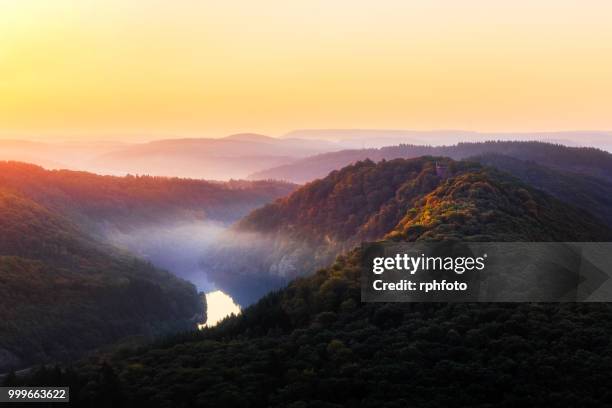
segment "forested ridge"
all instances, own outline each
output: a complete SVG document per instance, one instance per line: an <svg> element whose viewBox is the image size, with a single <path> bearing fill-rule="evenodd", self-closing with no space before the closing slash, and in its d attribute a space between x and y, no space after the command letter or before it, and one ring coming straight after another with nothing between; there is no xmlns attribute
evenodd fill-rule
<svg viewBox="0 0 612 408"><path fill-rule="evenodd" d="M302 183L326 176L330 172L361 160L369 159L374 161L389 160L400 158L414 158L422 156L443 156L458 160L469 157L494 153L511 157L521 160L532 161L542 165L560 170L597 177L612 182L612 154L596 148L584 147L570 147L558 144L533 141L488 141L486 142L467 142L446 146L433 146L404 144L379 148L365 149L352 149L320 154L299 160L295 162L255 173L250 178L257 179L272 179L287 180Z"/></svg>
<svg viewBox="0 0 612 408"><path fill-rule="evenodd" d="M124 177L96 175L92 173L66 170L46 170L39 166L17 162L0 162L0 186L17 191L43 205L67 216L72 220L90 225L99 222L111 223L117 227L124 228L146 224L161 218L166 222L189 219L200 220L233 221L252 209L288 194L296 187L292 184L273 181L249 181L235 180L227 182L213 182L203 180L131 175Z"/></svg>
<svg viewBox="0 0 612 408"><path fill-rule="evenodd" d="M136 335L148 337L190 328L203 319L204 308L194 286L129 255L93 239L65 218L14 192L0 188L0 326L0 369L6 370L46 361L65 360L78 357L88 350L114 342L127 336Z"/></svg>
<svg viewBox="0 0 612 408"><path fill-rule="evenodd" d="M585 209L578 211L570 206L562 203L565 199L559 187L555 187L558 200L507 174L479 164L475 160L457 161L439 157L423 157L414 159L383 160L377 163L370 160L364 160L330 173L327 177L310 182L292 194L254 211L237 224L237 228L265 233L284 234L301 241L313 241L319 243L339 242L344 245L351 245L366 240L378 239L394 229L401 220L410 217L410 212L432 210L427 208L426 203L438 197L433 210L446 213L455 218L473 218L474 228L486 228L486 218L492 214L485 208L477 208L481 213L461 208L463 199L476 206L498 207L498 214L511 218L518 216L531 216L536 224L534 228L544 234L538 224L538 218L550 211L560 212L556 218L565 216L572 220L574 227L566 228L565 234L571 234L579 223L598 224L593 214ZM557 183L572 183L572 174L555 173ZM581 193L586 196L601 194L596 183L591 190L583 185ZM566 201L580 202L586 207L590 202L572 198ZM540 183L541 188L549 185L550 181L546 180ZM450 208L444 201L444 197L449 198ZM414 221L410 224L417 226L423 223ZM543 219L541 224L549 224L549 220Z"/></svg>
<svg viewBox="0 0 612 408"><path fill-rule="evenodd" d="M112 246L104 237L104 229L129 230L143 226L212 220L222 222L233 220L251 209L294 190L291 184L268 181L232 181L224 183L185 179L142 176L113 177L66 170L49 171L34 165L17 162L0 162L0 311L0 372L46 361L64 361L81 356L84 352L134 336L150 339L160 335L193 328L204 320L204 304L194 285Z"/></svg>
<svg viewBox="0 0 612 408"><path fill-rule="evenodd" d="M570 206L503 173L491 168L482 168L459 174L446 180L430 193L417 200L411 208L388 236L410 240L416 239L439 240L451 239L481 241L606 241L612 238L611 229L590 213Z"/></svg>
<svg viewBox="0 0 612 408"><path fill-rule="evenodd" d="M558 199L590 213L605 222L612 227L612 182L603 178L571 172L545 166L535 161L527 160L520 160L512 157L499 154L485 154L478 156L471 157L467 160L476 161L484 165L491 166L513 175L531 186L544 191Z"/></svg>
<svg viewBox="0 0 612 408"><path fill-rule="evenodd" d="M580 241L597 233L598 240L607 240L609 236L604 222L611 218L612 204L605 194L608 183L596 177L555 170L535 164L497 155L497 163L510 159L509 172L500 171L482 156L458 161L440 157L428 157L374 161L364 160L332 172L326 177L306 184L291 194L252 212L234 226L235 235L219 243L218 250L212 251L207 261L214 265L211 273L224 290L231 292L244 305L250 304L268 291L285 285L293 278L330 264L338 254L350 249L362 242L382 239L390 233L410 238L423 233L423 239L456 238L458 234L468 234L472 240L524 240L551 241L568 239ZM241 235L247 235L245 246L240 244Z"/></svg>
<svg viewBox="0 0 612 408"><path fill-rule="evenodd" d="M86 406L125 406L178 407L201 406L245 407L420 407L465 406L475 407L560 406L604 407L612 404L612 395L607 384L612 367L612 308L607 304L410 304L360 303L361 250L353 249L325 268L291 282L286 288L270 294L235 317L228 318L216 328L174 336L147 346L101 354L67 368L42 368L26 378L6 378L6 384L70 384L74 400ZM473 163L446 162L448 172L423 192L412 197L413 206L388 230L385 238L405 240L439 239L533 241L539 240L592 241L610 238L610 230L590 215L565 204L502 173ZM311 190L326 192L344 190L338 183L373 167L402 166L401 162L378 163L363 162L342 170L344 177L328 179ZM422 159L406 164L406 169L427 167L437 159ZM414 171L423 183L433 174ZM265 219L267 227L282 228L279 222ZM297 221L288 214L280 214L282 222ZM274 205L287 205L295 198L289 198ZM310 200L324 202L327 193ZM303 189L293 194L307 196ZM385 187L373 181L370 186Z"/></svg>
<svg viewBox="0 0 612 408"><path fill-rule="evenodd" d="M235 226L236 230L254 234L267 241L264 247L248 258L248 263L260 265L262 279L274 278L274 272L285 266L284 272L277 280L277 284L287 283L287 279L329 264L339 254L364 241L378 240L390 236L398 236L404 239L455 239L466 236L473 240L490 241L532 241L583 240L587 237L605 241L611 236L601 213L612 209L598 187L606 183L600 180L564 190L562 186L591 177L554 172L552 176L540 178L539 188L547 187L555 193L554 197L509 174L471 160L459 161L438 157L422 157L413 159L383 160L377 163L367 159L330 173L327 177L308 183L291 194L252 212ZM233 263L226 270L220 265L221 280L238 287L241 282L232 282L232 272L241 266Z"/></svg>

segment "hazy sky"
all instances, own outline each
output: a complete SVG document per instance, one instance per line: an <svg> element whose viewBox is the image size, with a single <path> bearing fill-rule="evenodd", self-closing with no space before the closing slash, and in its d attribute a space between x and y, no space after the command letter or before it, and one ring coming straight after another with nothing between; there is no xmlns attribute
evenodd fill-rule
<svg viewBox="0 0 612 408"><path fill-rule="evenodd" d="M54 137L67 134L93 138L144 135L187 135L220 136L239 131L253 131L276 135L295 128L360 128L514 130L612 129L612 1L574 1L386 0L230 1L0 0L0 136L27 135Z"/></svg>

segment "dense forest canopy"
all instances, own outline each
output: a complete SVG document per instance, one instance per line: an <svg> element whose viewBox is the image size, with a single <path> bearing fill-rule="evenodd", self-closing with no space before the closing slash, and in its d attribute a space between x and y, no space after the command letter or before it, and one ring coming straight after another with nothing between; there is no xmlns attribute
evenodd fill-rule
<svg viewBox="0 0 612 408"><path fill-rule="evenodd" d="M17 193L0 188L0 337L0 370L53 360L64 360L82 355L87 350L111 343L130 335L152 336L190 328L203 319L204 312L202 302L193 285L92 238L64 217Z"/></svg>
<svg viewBox="0 0 612 408"><path fill-rule="evenodd" d="M193 285L153 266L120 249L114 248L101 231L110 228L125 231L142 226L202 220L231 221L260 205L292 191L293 184L263 181L232 181L224 183L185 179L141 176L113 177L66 170L48 171L38 166L16 162L0 162L0 321L0 370L48 361L70 359L81 355L86 351L132 336L151 338L160 334L193 328L205 319L203 301Z"/></svg>
<svg viewBox="0 0 612 408"><path fill-rule="evenodd" d="M612 369L612 308L607 304L426 304L360 303L361 250L355 249L339 257L330 266L293 281L285 288L265 297L238 316L228 318L216 328L174 336L147 346L104 353L68 368L41 369L26 378L7 377L6 384L70 384L74 400L90 406L121 406L180 407L203 406L245 407L412 407L469 406L473 407L564 406L604 407L612 403L607 378ZM411 161L361 162L312 184L256 214L247 226L270 230L307 225L306 220L319 216L332 217L336 194L348 189L355 193L367 185L376 191L392 184L398 189L386 195L392 201L412 200L413 209L398 211L400 220L383 232L387 239L416 240L422 239L595 241L610 238L610 230L593 217L500 172L471 163L445 162L447 171L440 178L435 171L435 159L428 158ZM405 182L389 183L388 176L405 170ZM322 204L308 213L294 209L315 202ZM280 221L267 218L273 214L270 208L278 208ZM337 201L339 219L342 213L342 200ZM426 185L425 191L411 195ZM352 186L339 185L351 180Z"/></svg>
<svg viewBox="0 0 612 408"><path fill-rule="evenodd" d="M334 255L363 241L380 239L393 230L405 233L434 227L441 232L448 227L450 237L462 228L471 228L470 235L485 239L489 225L494 221L496 237L501 238L501 220L507 220L505 241L514 240L512 234L531 240L556 240L560 235L580 240L582 231L600 231L602 239L606 235L600 221L583 207L589 207L590 201L575 196L581 194L598 199L608 212L612 208L597 190L604 182L576 187L581 191L571 196L571 190L567 191L569 203L578 203L583 209L579 211L509 175L472 161L455 161L443 158L423 157L414 159L383 160L377 163L370 160L361 161L331 173L326 177L309 183L288 196L254 211L236 225L236 229L276 236L283 242L309 243L316 249L337 248ZM588 177L556 172L553 180L544 179L540 184L554 188L558 197L563 197L559 185ZM557 226L558 232L553 231L550 219L572 219L572 226L562 222ZM528 228L530 232L516 230L517 226Z"/></svg>
<svg viewBox="0 0 612 408"><path fill-rule="evenodd" d="M571 172L545 166L534 161L522 160L499 154L486 154L472 157L467 160L477 161L482 164L493 167L513 175L527 184L550 194L558 199L590 213L605 222L612 227L612 182L603 178Z"/></svg>
<svg viewBox="0 0 612 408"><path fill-rule="evenodd" d="M391 233L406 237L422 234L422 239L444 238L458 238L468 233L473 240L489 240L492 235L503 241L524 240L552 241L563 237L578 241L597 233L600 241L610 236L598 209L609 211L612 207L599 189L605 182L591 177L551 170L552 176L541 176L538 172L539 186L555 192L553 197L508 174L470 160L454 161L446 158L423 157L412 159L383 160L377 163L367 159L330 173L327 177L308 183L290 195L254 211L238 223L226 239L220 240L205 258L213 266L211 274L220 287L232 294L243 305L251 303L271 289L282 287L291 279L331 263L338 254L351 248L363 241L382 239ZM562 186L584 179L596 181L563 192ZM600 206L590 208L591 202L597 202Z"/></svg>
<svg viewBox="0 0 612 408"><path fill-rule="evenodd" d="M38 166L16 162L0 162L0 186L15 190L52 209L62 213L77 221L87 223L112 222L114 226L125 228L159 221L170 222L183 219L192 220L210 219L225 222L232 221L246 214L250 210L291 192L296 187L292 184L273 181L244 181L214 182L202 180L144 176L102 176L91 173L65 170L46 170Z"/></svg>
<svg viewBox="0 0 612 408"><path fill-rule="evenodd" d="M400 158L413 158L423 156L445 156L458 160L473 156L492 153L505 155L522 160L533 161L546 166L561 170L598 177L612 183L612 154L599 149L587 147L568 147L563 145L540 142L514 141L490 141L486 142L468 142L447 146L433 146L404 144L373 149L356 149L325 153L302 159L295 162L255 173L249 178L258 179L273 179L286 180L302 183L326 176L330 172L360 160L370 159L376 162L384 159L389 160Z"/></svg>

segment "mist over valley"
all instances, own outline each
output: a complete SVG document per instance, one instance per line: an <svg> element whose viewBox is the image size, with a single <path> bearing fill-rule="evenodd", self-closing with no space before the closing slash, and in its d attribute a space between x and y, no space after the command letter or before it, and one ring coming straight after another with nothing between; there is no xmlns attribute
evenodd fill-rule
<svg viewBox="0 0 612 408"><path fill-rule="evenodd" d="M179 137L141 141L91 141L65 142L31 141L27 139L0 139L0 160L16 160L40 165L48 169L63 169L82 170L101 174L123 176L127 174L176 177L215 180L276 178L300 183L324 176L331 170L340 168L357 159L374 158L419 157L414 154L393 155L372 150L396 145L428 146L432 147L449 146L459 143L495 141L538 141L573 147L594 147L612 152L612 133L604 131L530 132L480 132L456 130L439 130L425 131L370 129L304 129L291 131L276 138L254 133L243 133L222 137ZM330 166L329 161L335 154L339 157L350 155L352 160L336 160ZM449 152L452 158L461 158ZM295 167L301 170L287 171ZM439 154L446 155L442 149Z"/></svg>
<svg viewBox="0 0 612 408"><path fill-rule="evenodd" d="M22 345L17 341L33 326L16 323L0 339L4 367L28 365L32 362L68 359L131 335L148 340L198 326L208 330L226 315L240 313L297 281L314 275L364 242L381 240L456 239L512 240L607 239L612 222L612 155L599 149L569 147L558 144L518 141L471 143L439 147L401 145L367 149L343 150L304 157L283 168L270 169L264 180L209 181L198 179L144 175L104 176L82 171L52 170L21 162L0 162L0 192L3 198L5 231L14 231L0 242L0 267L11 272L11 285L30 287L23 282L40 279L39 293L62 293L62 299L74 299L73 305L87 304L84 319L74 319L75 310L63 310L57 298L35 294L41 301L31 305L28 322L36 322L41 335ZM69 353L62 344L71 344L54 327L100 333L83 339ZM256 134L232 139L231 143L274 143ZM92 292L88 297L70 290L76 285ZM572 219L572 230L565 229L558 219ZM173 152L167 160L183 161L183 153ZM307 182L301 186L273 178ZM251 153L271 153L268 148ZM323 291L333 290L335 280ZM297 144L310 144L306 137ZM17 318L7 313L6 320ZM296 149L294 138L289 146Z"/></svg>

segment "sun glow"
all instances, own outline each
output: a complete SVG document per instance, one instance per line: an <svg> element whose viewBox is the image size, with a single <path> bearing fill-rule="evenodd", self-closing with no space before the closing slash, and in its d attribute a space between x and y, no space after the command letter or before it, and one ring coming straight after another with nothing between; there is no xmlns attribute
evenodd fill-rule
<svg viewBox="0 0 612 408"><path fill-rule="evenodd" d="M395 0L369 1L210 1L70 1L0 0L0 138L27 133L41 138L74 133L83 138L117 137L146 134L220 136L244 130L275 134L299 127L406 128L457 128L487 130L556 130L586 128L612 129L612 99L612 2L540 1L489 2L485 0L408 2Z"/></svg>

